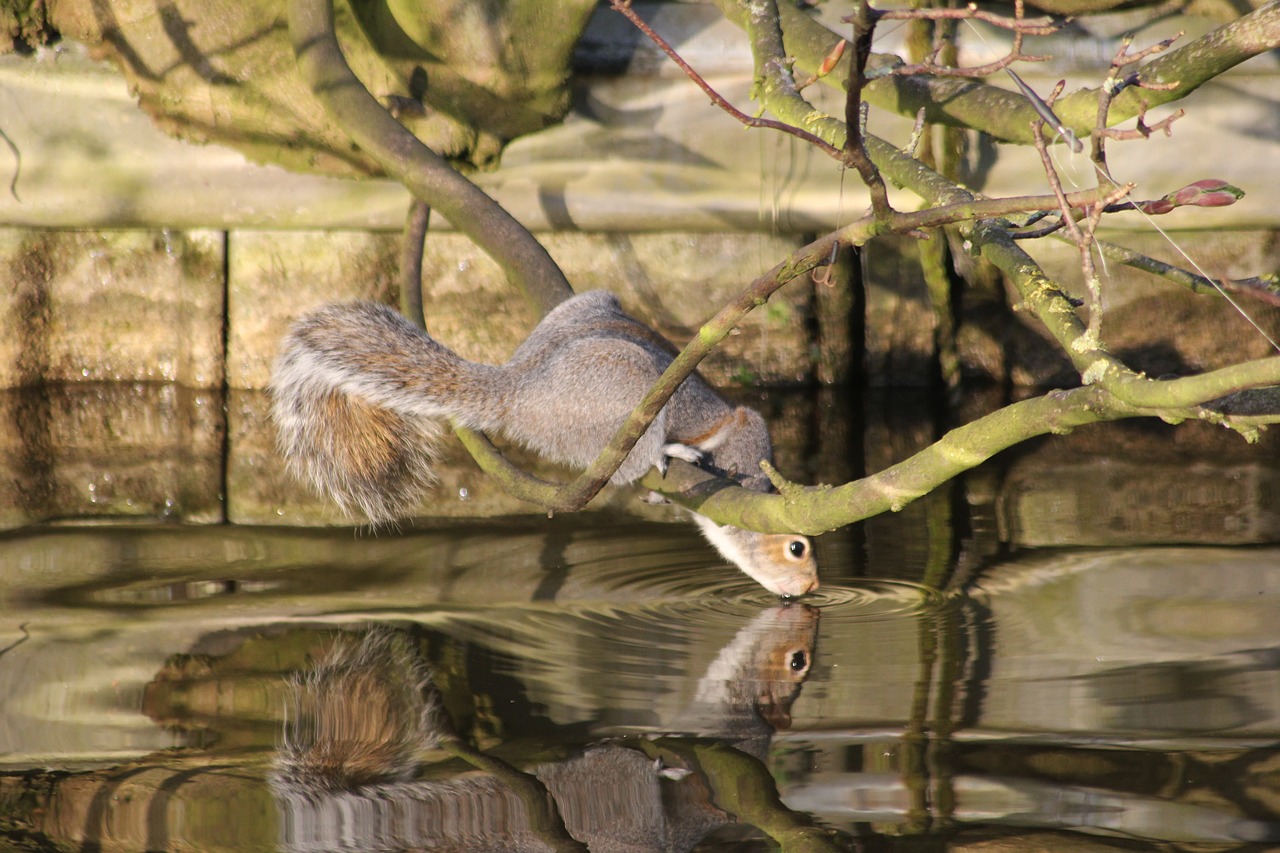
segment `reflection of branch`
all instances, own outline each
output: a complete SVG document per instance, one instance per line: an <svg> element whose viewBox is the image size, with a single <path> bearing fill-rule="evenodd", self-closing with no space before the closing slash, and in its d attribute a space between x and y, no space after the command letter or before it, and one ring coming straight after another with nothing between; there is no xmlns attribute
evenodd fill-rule
<svg viewBox="0 0 1280 853"><path fill-rule="evenodd" d="M391 175L401 181L417 199L430 204L492 257L508 276L544 313L573 294L571 288L546 250L512 216L398 123L358 80L345 61L335 35L332 0L290 0L289 27L299 69L306 82L332 119Z"/></svg>
<svg viewBox="0 0 1280 853"><path fill-rule="evenodd" d="M645 750L677 756L680 762L701 773L711 788L713 803L734 815L741 823L756 827L768 835L789 853L835 853L843 848L834 841L831 833L814 825L782 803L777 791L777 784L765 766L759 759L724 744L712 742L690 742L676 738L662 738L644 746Z"/></svg>

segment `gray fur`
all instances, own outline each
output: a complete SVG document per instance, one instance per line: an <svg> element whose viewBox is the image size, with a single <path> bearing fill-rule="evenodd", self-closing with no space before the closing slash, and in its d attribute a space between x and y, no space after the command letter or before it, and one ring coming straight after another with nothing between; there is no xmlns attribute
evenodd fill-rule
<svg viewBox="0 0 1280 853"><path fill-rule="evenodd" d="M505 436L557 463L583 469L595 459L676 355L670 343L625 314L613 294L594 290L568 299L547 315L504 365L490 366L464 360L386 306L363 302L326 306L298 321L286 337L272 377L273 415L279 428L281 449L296 471L344 506L357 506L376 522L409 513L429 483L442 419ZM682 384L611 479L616 484L632 483L652 467L663 465L670 445L696 448L705 466L760 492L771 488L759 465L772 456L764 418L751 409L731 406L694 373ZM779 551L778 537L719 526L700 518L701 526L724 556L774 592L794 595L817 586L809 544L802 536L801 560ZM347 404L359 411L347 418Z"/></svg>

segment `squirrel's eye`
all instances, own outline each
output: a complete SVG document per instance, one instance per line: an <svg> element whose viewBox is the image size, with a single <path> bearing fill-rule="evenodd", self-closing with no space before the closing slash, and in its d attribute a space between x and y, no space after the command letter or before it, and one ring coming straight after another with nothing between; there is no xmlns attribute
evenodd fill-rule
<svg viewBox="0 0 1280 853"><path fill-rule="evenodd" d="M788 545L788 550L790 555L794 558L799 559L805 556L807 549L807 543L799 539L794 539Z"/></svg>
<svg viewBox="0 0 1280 853"><path fill-rule="evenodd" d="M791 654L789 665L792 671L800 671L807 668L808 663L807 654L803 651L796 651Z"/></svg>

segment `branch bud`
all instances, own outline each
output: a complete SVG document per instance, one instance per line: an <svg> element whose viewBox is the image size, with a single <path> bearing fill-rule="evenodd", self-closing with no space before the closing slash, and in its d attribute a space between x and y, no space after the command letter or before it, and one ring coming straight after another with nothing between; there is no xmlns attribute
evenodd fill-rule
<svg viewBox="0 0 1280 853"><path fill-rule="evenodd" d="M1165 196L1164 200L1168 201L1174 206L1193 206L1212 207L1227 206L1233 204L1245 195L1244 191L1220 179L1202 179Z"/></svg>

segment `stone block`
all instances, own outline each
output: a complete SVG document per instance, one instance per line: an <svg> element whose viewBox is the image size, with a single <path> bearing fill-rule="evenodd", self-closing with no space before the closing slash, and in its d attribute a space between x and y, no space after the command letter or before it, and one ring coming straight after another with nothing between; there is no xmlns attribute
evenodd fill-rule
<svg viewBox="0 0 1280 853"><path fill-rule="evenodd" d="M0 268L9 285L0 296L0 327L8 332L0 340L0 388L54 382L105 381L165 381L198 388L218 388L223 382L223 241L220 231L142 231L88 232L0 229Z"/></svg>
<svg viewBox="0 0 1280 853"><path fill-rule="evenodd" d="M228 234L227 293L227 382L231 388L266 388L279 343L292 321L309 310L327 302L365 299L393 303L398 299L397 276L399 243L397 234L359 231L307 231L285 232L240 230Z"/></svg>
<svg viewBox="0 0 1280 853"><path fill-rule="evenodd" d="M266 388L278 343L292 320L317 305L330 301L363 298L387 302L396 300L399 234L359 232L235 232L230 233L228 379L234 388ZM545 244L576 290L607 289L617 294L626 309L680 344L755 277L799 245L794 239L741 234L647 234L625 235L568 233L543 236ZM431 334L467 358L488 363L503 363L536 322L536 314L493 261L463 235L436 231L427 238L423 262L424 303ZM714 385L804 383L813 372L809 335L810 286L806 279L792 284L751 315L704 363L701 371Z"/></svg>

